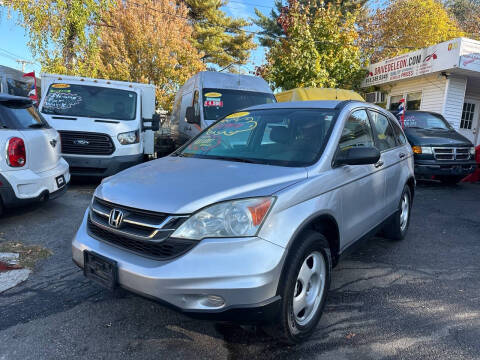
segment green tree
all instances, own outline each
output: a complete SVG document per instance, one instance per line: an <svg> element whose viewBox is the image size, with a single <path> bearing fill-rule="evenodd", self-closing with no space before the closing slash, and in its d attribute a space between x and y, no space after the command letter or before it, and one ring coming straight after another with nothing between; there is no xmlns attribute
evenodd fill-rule
<svg viewBox="0 0 480 360"><path fill-rule="evenodd" d="M208 63L215 64L221 67L225 67L232 64L244 65L250 57L250 51L256 47L253 41L253 35L244 31L244 28L251 24L244 19L228 17L220 8L226 5L228 1L222 0L183 0L189 9L189 16L193 21L194 32L193 33L193 42L195 47L204 54L203 59L204 63Z"/></svg>
<svg viewBox="0 0 480 360"><path fill-rule="evenodd" d="M466 36L477 39L480 39L480 0L447 0L446 5L447 9L451 12L456 19L460 27L466 34Z"/></svg>
<svg viewBox="0 0 480 360"><path fill-rule="evenodd" d="M297 87L339 87L348 89L357 88L365 74L360 48L356 43L358 36L356 25L358 10L342 13L336 6L328 5L321 5L306 7L296 0L289 0L289 6L285 7L278 21L286 37L275 39L267 54L267 63L258 69L258 73L268 81L276 88L286 90Z"/></svg>
<svg viewBox="0 0 480 360"><path fill-rule="evenodd" d="M42 65L42 69L46 71L85 75L91 68L91 58L95 57L96 42L97 40L96 25L102 21L99 14L109 6L111 0L4 0L3 5L13 10L18 11L20 15L19 24L24 27L29 37L28 44L34 56L38 58Z"/></svg>
<svg viewBox="0 0 480 360"><path fill-rule="evenodd" d="M464 36L464 32L460 29L455 19L447 11L443 4L437 0L392 0L388 7L378 10L373 14L362 35L362 41L363 45L373 50L372 62L385 58L389 58L410 51L423 48L458 37Z"/></svg>
<svg viewBox="0 0 480 360"><path fill-rule="evenodd" d="M256 8L255 9L256 18L252 21L262 29L260 33L259 41L262 46L270 47L274 44L276 39L281 37L285 37L285 33L283 28L279 23L279 19L284 11L288 8L283 5L283 0L275 0L275 4L269 15L266 15ZM331 4L337 7L342 13L353 12L362 8L366 4L367 0L299 0L299 3L302 7L303 10L308 8L310 16L315 14L315 9L322 6L327 6Z"/></svg>

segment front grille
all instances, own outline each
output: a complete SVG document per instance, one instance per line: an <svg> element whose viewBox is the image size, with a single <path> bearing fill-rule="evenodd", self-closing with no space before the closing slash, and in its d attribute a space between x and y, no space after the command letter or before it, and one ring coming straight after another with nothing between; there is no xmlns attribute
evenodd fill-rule
<svg viewBox="0 0 480 360"><path fill-rule="evenodd" d="M99 240L121 247L147 257L164 260L179 256L189 250L199 242L194 240L190 240L171 238L171 234L188 218L185 216L171 215L137 209L115 204L94 197L90 210L88 222L88 230L90 234ZM123 216L120 224L116 224L110 221L114 211L121 211Z"/></svg>
<svg viewBox="0 0 480 360"><path fill-rule="evenodd" d="M458 147L433 147L433 152L435 160L444 161L453 161L457 160L459 161L466 160L470 160L469 148L465 147L462 148Z"/></svg>
<svg viewBox="0 0 480 360"><path fill-rule="evenodd" d="M110 155L115 151L115 147L109 135L100 133L69 131L59 131L61 139L62 153L67 154L97 155Z"/></svg>
<svg viewBox="0 0 480 360"><path fill-rule="evenodd" d="M197 242L193 240L175 239L171 238L165 240L160 243L156 243L152 242L135 240L127 237L114 234L97 226L89 219L88 222L88 230L91 235L100 240L136 253L143 256L160 260L168 260L179 256L185 253L195 246Z"/></svg>

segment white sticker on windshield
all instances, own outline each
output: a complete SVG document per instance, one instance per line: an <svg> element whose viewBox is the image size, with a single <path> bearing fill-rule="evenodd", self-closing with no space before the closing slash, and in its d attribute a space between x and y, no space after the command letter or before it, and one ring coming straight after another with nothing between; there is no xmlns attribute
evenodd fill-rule
<svg viewBox="0 0 480 360"><path fill-rule="evenodd" d="M77 105L82 102L82 97L79 95L74 93L58 92L50 92L47 96L46 101L45 99L44 107L48 108L53 109L65 110Z"/></svg>

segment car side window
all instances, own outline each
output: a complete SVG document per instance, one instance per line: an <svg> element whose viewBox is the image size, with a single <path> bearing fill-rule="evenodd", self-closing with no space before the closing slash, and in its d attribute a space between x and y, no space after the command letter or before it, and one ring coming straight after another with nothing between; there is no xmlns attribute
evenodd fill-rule
<svg viewBox="0 0 480 360"><path fill-rule="evenodd" d="M369 111L374 127L376 140L376 144L379 150L384 151L396 147L395 134L393 129L387 117L375 111Z"/></svg>
<svg viewBox="0 0 480 360"><path fill-rule="evenodd" d="M365 110L358 110L351 113L349 117L342 132L341 138L339 143L339 147L340 151L346 150L352 147L373 147L374 145L371 126L369 121L368 116Z"/></svg>
<svg viewBox="0 0 480 360"><path fill-rule="evenodd" d="M391 125L393 128L395 136L396 139L398 144L403 145L405 145L407 142L406 138L400 126L397 121L393 120L391 120Z"/></svg>

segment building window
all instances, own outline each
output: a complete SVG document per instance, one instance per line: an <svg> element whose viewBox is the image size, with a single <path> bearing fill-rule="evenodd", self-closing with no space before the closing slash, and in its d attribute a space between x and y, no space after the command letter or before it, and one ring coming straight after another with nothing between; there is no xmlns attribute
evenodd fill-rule
<svg viewBox="0 0 480 360"><path fill-rule="evenodd" d="M388 108L392 111L397 111L400 104L400 100L403 99L403 95L395 95L390 97L390 108Z"/></svg>
<svg viewBox="0 0 480 360"><path fill-rule="evenodd" d="M463 106L462 116L461 119L460 128L465 129L470 129L472 128L472 124L475 111L475 104L473 103L467 103L465 102Z"/></svg>
<svg viewBox="0 0 480 360"><path fill-rule="evenodd" d="M420 110L422 92L414 92L416 93L411 93L399 95L394 95L390 97L390 103L389 110L393 111L397 111L400 104L400 100L406 98L406 110Z"/></svg>
<svg viewBox="0 0 480 360"><path fill-rule="evenodd" d="M407 94L407 104L406 109L409 110L420 110L420 107L422 94L421 92L417 92L415 93L411 93Z"/></svg>

